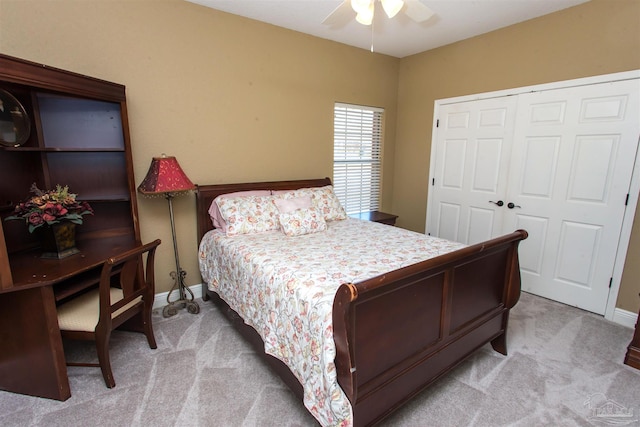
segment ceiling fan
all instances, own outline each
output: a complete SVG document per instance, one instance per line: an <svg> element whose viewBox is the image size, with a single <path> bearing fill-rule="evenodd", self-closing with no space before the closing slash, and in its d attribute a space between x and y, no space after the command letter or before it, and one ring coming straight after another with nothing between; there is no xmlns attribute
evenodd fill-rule
<svg viewBox="0 0 640 427"><path fill-rule="evenodd" d="M372 24L375 11L376 2L380 2L386 14L389 18L393 18L399 12L404 9L404 13L412 20L419 23L427 20L433 16L434 12L418 0L344 0L322 23L328 25L334 25L344 21L345 17L351 19L353 12L356 11L356 21L367 26Z"/></svg>

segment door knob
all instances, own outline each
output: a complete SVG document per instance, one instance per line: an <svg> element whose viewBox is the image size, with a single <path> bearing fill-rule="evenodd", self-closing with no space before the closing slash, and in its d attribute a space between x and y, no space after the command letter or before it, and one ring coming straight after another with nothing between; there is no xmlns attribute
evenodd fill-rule
<svg viewBox="0 0 640 427"><path fill-rule="evenodd" d="M510 202L507 205L507 207L510 209L517 208L521 208L521 206L519 205L515 205L514 203Z"/></svg>
<svg viewBox="0 0 640 427"><path fill-rule="evenodd" d="M504 205L504 202L502 200L498 200L497 202L493 201L490 201L488 202L493 203L500 207Z"/></svg>

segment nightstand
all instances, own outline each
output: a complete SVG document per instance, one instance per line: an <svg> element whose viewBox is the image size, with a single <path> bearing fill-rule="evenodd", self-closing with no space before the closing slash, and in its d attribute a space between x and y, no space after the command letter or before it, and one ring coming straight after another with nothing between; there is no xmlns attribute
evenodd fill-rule
<svg viewBox="0 0 640 427"><path fill-rule="evenodd" d="M378 211L372 211L368 212L362 212L358 214L354 214L350 215L350 217L358 219L366 220L394 226L396 221L398 217L397 215L390 214Z"/></svg>

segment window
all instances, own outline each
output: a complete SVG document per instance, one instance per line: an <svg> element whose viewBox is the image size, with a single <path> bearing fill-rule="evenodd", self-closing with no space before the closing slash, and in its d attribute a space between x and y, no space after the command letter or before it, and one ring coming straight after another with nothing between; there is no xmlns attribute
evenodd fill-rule
<svg viewBox="0 0 640 427"><path fill-rule="evenodd" d="M381 148L381 134L383 109L379 108L336 103L334 107L334 166L333 179L334 191L348 214L378 210L380 202Z"/></svg>

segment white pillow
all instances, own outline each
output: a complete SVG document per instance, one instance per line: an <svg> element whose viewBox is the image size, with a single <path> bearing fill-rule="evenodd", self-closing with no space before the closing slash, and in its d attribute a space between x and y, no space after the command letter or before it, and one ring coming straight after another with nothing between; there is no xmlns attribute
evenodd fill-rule
<svg viewBox="0 0 640 427"><path fill-rule="evenodd" d="M305 188L286 192L278 194L285 199L290 199L302 197L310 197L314 206L318 208L323 215L326 221L343 220L347 218L346 213L339 200L335 194L332 185L321 187L315 187Z"/></svg>
<svg viewBox="0 0 640 427"><path fill-rule="evenodd" d="M274 202L280 213L289 213L298 209L304 209L312 207L312 200L310 196L305 196L303 197L296 197L288 199L281 198L277 198Z"/></svg>

